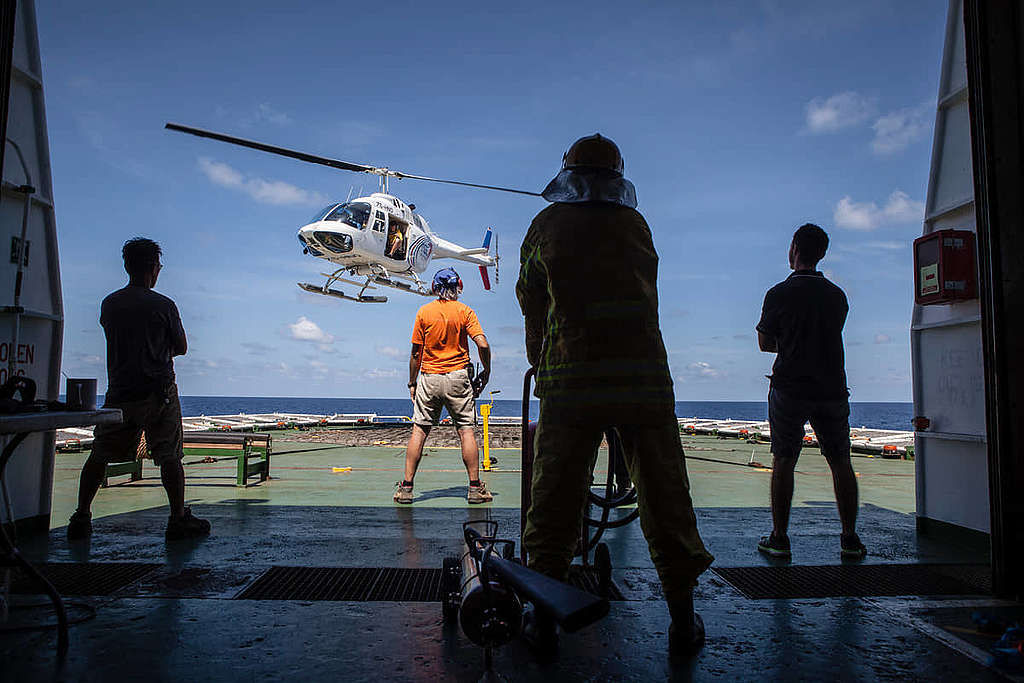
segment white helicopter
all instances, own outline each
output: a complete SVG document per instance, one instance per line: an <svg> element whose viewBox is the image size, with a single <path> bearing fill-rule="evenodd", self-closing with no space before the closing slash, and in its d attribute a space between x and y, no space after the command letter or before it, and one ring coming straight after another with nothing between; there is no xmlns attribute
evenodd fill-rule
<svg viewBox="0 0 1024 683"><path fill-rule="evenodd" d="M298 231L298 239L303 245L303 252L328 261L337 267L330 273L321 273L327 280L322 286L299 282L298 286L309 292L364 303L386 303L388 297L365 293L380 286L431 297L429 282L419 278L434 258L453 258L479 266L484 289L491 290L488 268L494 267L496 285L499 280L497 238L494 234L494 254L489 253L493 232L487 227L481 248L466 248L446 240L431 231L426 220L414 211L415 207L388 193L388 178L422 180L537 196L541 194L522 190L407 174L387 168L352 163L318 156L173 123L166 123L165 128L339 169L376 175L380 178L380 191L370 195L328 205ZM331 286L338 282L358 286L358 293L349 295Z"/></svg>

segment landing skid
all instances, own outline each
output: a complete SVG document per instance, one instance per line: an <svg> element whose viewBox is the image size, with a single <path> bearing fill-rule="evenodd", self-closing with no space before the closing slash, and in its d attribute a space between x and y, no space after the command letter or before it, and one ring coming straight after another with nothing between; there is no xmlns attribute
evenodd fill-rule
<svg viewBox="0 0 1024 683"><path fill-rule="evenodd" d="M309 292L352 301L360 303L386 303L389 297L376 295L367 295L353 296L347 295L340 291L332 288L326 288L306 283L297 283L299 287Z"/></svg>

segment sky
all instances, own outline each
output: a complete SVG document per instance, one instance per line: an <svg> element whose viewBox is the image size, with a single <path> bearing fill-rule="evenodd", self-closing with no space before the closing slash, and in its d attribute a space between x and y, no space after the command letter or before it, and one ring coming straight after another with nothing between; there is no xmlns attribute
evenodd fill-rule
<svg viewBox="0 0 1024 683"><path fill-rule="evenodd" d="M819 268L846 291L851 308L844 334L851 401L910 401L909 327L913 299L911 242L921 234L946 8L939 0L648 2L481 3L396 1L381 5L341 2L197 2L155 3L51 0L37 4L65 310L64 372L105 381L104 340L98 319L102 297L126 283L119 252L125 239L146 235L162 244L164 268L156 289L176 300L189 338L189 353L175 362L182 395L352 397L405 397L412 321L424 298L394 291L386 305L361 305L306 293L295 282L318 282L327 263L303 254L295 232L323 205L376 190L375 179L163 130L168 120L317 154L417 174L540 191L559 169L563 151L577 138L597 131L618 143L660 256L660 316L678 400L764 400L773 355L758 352L754 331L765 291L788 275L787 251L793 230L814 221L829 232L832 246ZM495 353L491 388L516 399L526 367L522 321L514 293L520 242L543 199L406 180L390 186L445 238L474 248L492 226L500 242L500 282L492 293L484 292L474 266L438 259L427 271L454 264L466 282L463 300L475 309Z"/></svg>

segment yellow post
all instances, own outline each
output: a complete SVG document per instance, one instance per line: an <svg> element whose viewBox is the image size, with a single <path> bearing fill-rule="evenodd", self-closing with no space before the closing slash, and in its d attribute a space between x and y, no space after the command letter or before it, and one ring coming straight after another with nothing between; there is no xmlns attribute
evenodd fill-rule
<svg viewBox="0 0 1024 683"><path fill-rule="evenodd" d="M480 405L480 412L483 422L483 446L484 454L483 471L491 471L491 465L489 453L489 417L492 407L489 403Z"/></svg>

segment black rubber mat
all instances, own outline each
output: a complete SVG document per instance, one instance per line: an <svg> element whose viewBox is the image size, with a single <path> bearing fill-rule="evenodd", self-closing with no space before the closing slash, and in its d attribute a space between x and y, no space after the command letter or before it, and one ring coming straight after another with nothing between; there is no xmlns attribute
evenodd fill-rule
<svg viewBox="0 0 1024 683"><path fill-rule="evenodd" d="M440 602L442 598L441 586L442 572L441 568L345 568L323 567L285 567L277 566L269 569L243 590L235 599L252 600L303 600ZM597 594L598 581L592 570L578 569L570 573L570 583L582 589ZM622 600L622 594L613 583L609 599Z"/></svg>
<svg viewBox="0 0 1024 683"><path fill-rule="evenodd" d="M713 567L714 572L750 599L785 599L853 596L859 597L915 595L927 596L948 595L984 595L992 593L988 565L862 564L811 566Z"/></svg>
<svg viewBox="0 0 1024 683"><path fill-rule="evenodd" d="M136 581L163 565L150 563L46 563L33 565L40 573L50 581L61 595L88 595L103 596L110 595L122 588ZM42 588L19 569L14 569L11 592L18 594L44 594Z"/></svg>

